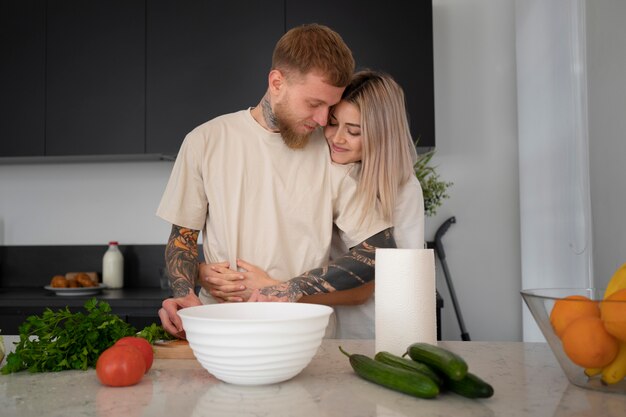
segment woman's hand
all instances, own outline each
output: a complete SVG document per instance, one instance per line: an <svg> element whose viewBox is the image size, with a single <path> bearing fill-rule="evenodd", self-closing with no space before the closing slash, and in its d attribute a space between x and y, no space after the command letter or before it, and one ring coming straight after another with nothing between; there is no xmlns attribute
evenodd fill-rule
<svg viewBox="0 0 626 417"><path fill-rule="evenodd" d="M231 300L227 297L219 297L214 294L215 291L220 291L223 293L232 293L246 289L243 285L239 283L243 278L241 274L229 268L230 265L228 261L214 263L199 263L198 273L200 285L208 292L214 296L219 302L234 301L241 301L237 299Z"/></svg>
<svg viewBox="0 0 626 417"><path fill-rule="evenodd" d="M274 280L262 269L254 265L242 260L237 260L237 267L243 270L241 272L230 269L228 262L223 262L211 264L201 264L199 269L200 281L202 286L213 296L221 302L236 302L247 301L253 290L278 284L280 281Z"/></svg>

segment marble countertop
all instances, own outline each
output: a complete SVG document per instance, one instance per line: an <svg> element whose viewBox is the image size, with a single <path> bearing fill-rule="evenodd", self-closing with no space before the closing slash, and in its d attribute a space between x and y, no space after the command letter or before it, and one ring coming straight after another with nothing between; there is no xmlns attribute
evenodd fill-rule
<svg viewBox="0 0 626 417"><path fill-rule="evenodd" d="M374 354L374 341L340 340L325 340L311 364L299 375L287 382L266 386L248 387L225 384L214 378L194 360L158 359L139 385L122 388L100 386L94 370L36 374L24 372L0 377L0 414L5 417L12 416L152 416L225 416L249 417L256 416L286 417L329 416L343 417L398 416L540 416L623 416L626 409L626 395L601 393L576 387L568 382L546 343L491 342L438 342L442 346L462 355L468 363L470 370L492 384L496 392L491 399L470 400L451 393L442 394L433 400L420 399L392 391L363 380L356 376L345 357L338 350L339 345L351 353ZM9 349L15 337L5 337L5 343Z"/></svg>

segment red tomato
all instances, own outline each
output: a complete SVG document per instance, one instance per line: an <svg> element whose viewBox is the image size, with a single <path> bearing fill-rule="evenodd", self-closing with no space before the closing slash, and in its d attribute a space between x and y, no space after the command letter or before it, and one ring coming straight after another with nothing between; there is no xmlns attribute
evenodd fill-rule
<svg viewBox="0 0 626 417"><path fill-rule="evenodd" d="M139 337L128 336L122 338L117 341L114 345L130 345L136 347L142 354L144 358L146 367L146 374L152 365L154 356L153 350L151 345L146 339Z"/></svg>
<svg viewBox="0 0 626 417"><path fill-rule="evenodd" d="M145 362L142 354L137 348L127 345L122 345L118 346L114 345L103 352L98 359L96 366L96 371L98 378L102 384L117 387L128 386L137 384L142 378L145 372Z"/></svg>

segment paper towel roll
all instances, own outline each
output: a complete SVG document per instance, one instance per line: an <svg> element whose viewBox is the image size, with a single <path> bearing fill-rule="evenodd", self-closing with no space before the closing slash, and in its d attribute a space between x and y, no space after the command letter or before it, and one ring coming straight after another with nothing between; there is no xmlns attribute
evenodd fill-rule
<svg viewBox="0 0 626 417"><path fill-rule="evenodd" d="M436 311L436 293L434 251L430 249L376 249L375 280L375 346L376 352L387 351L401 356L410 344L418 342L437 344Z"/></svg>

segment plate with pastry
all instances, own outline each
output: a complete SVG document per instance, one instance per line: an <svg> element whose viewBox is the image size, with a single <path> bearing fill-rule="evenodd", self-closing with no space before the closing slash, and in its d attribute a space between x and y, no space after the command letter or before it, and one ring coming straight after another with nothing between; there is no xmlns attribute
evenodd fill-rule
<svg viewBox="0 0 626 417"><path fill-rule="evenodd" d="M104 284L98 284L97 286L91 287L65 287L67 288L59 287L53 287L50 285L45 286L44 288L49 291L55 292L58 296L81 296L94 295L100 293L104 289L108 287Z"/></svg>
<svg viewBox="0 0 626 417"><path fill-rule="evenodd" d="M67 296L82 296L98 294L107 286L97 282L97 275L94 273L68 273L65 275L57 275L52 278L49 285L45 286L44 288L49 291L55 292L56 295Z"/></svg>

